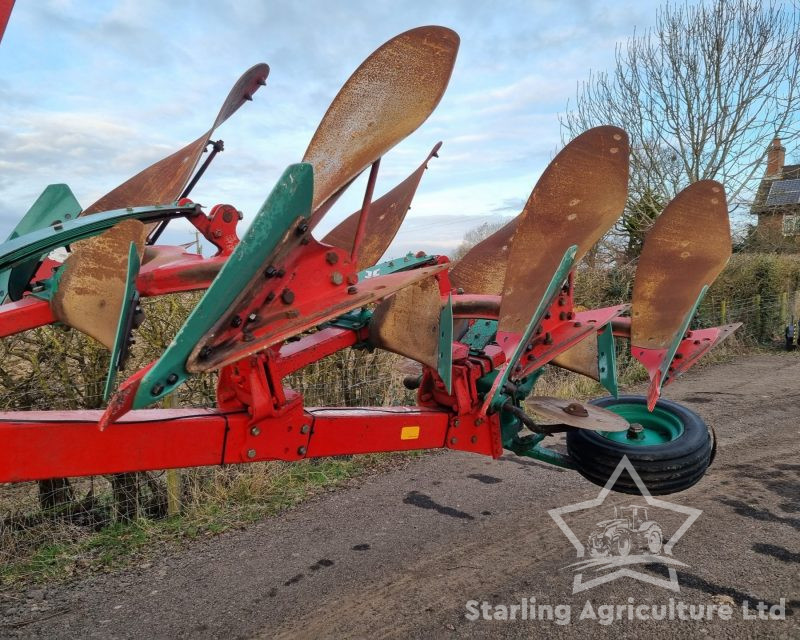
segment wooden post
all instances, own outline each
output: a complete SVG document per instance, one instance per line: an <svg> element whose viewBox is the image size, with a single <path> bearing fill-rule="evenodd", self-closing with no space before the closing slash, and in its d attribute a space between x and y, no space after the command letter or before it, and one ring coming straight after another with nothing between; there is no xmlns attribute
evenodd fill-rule
<svg viewBox="0 0 800 640"><path fill-rule="evenodd" d="M784 323L786 323L788 319L788 292L784 291L781 295L781 309L780 307L781 321Z"/></svg>
<svg viewBox="0 0 800 640"><path fill-rule="evenodd" d="M166 474L167 502L167 512L170 517L181 514L182 481L180 469L167 469ZM175 408L177 404L175 394L169 394L163 400L161 405L165 408Z"/></svg>
<svg viewBox="0 0 800 640"><path fill-rule="evenodd" d="M722 325L727 324L727 299L723 299L721 303L720 313L721 315L721 323Z"/></svg>

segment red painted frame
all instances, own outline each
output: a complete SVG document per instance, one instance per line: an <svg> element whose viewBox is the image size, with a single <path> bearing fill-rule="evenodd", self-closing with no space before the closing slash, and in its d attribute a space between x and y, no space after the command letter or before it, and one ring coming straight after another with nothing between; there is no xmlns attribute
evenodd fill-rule
<svg viewBox="0 0 800 640"><path fill-rule="evenodd" d="M507 356L499 346L488 345L480 355L471 354L466 345L454 342L453 388L449 394L435 371L426 368L418 392L418 407L304 408L302 396L283 385L283 377L329 355L365 341L368 330L329 326L222 367L217 392L217 409L163 409L133 411L101 432L101 411L0 412L0 482L8 482L157 469L276 460L294 460L335 455L437 448L444 447L497 457L503 453L498 415L483 412L483 399L477 390L478 379L505 365ZM142 297L207 288L238 241L233 207L218 205L209 217L197 221L196 227L220 249L217 255L206 260L172 247L162 249L165 260L144 264L136 284ZM567 286L554 299L515 377L523 377L610 323L616 336L630 336L630 320L619 316L625 305L574 313L571 277ZM0 307L0 338L55 321L48 302L31 296ZM722 337L722 329L696 331L680 344L674 373L682 372ZM454 317L497 319L499 296L454 295ZM443 295L452 291L446 271L436 274ZM174 248L175 260L168 258Z"/></svg>

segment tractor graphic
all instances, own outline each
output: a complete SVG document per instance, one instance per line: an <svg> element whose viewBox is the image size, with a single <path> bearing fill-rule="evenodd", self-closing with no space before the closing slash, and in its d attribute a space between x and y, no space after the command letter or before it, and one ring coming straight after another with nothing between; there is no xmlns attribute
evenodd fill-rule
<svg viewBox="0 0 800 640"><path fill-rule="evenodd" d="M660 553L663 543L663 535L662 530L658 523L649 519L646 506L630 505L626 507L614 507L614 518L596 523L597 527L589 536L588 545L591 555L603 557L608 555L627 556L633 551L642 550L654 555Z"/></svg>

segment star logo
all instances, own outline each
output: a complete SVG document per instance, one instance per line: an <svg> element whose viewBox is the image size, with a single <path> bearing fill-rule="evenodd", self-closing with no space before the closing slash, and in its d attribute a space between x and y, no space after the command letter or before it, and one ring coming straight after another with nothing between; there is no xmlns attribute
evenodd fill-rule
<svg viewBox="0 0 800 640"><path fill-rule="evenodd" d="M671 556L673 547L701 514L701 510L676 504L655 498L651 495L627 456L623 456L613 473L596 498L547 511L575 548L579 561L567 566L576 572L573 582L573 594L586 590L622 577L628 577L676 592L680 590L675 566L689 566ZM601 507L623 470L629 474L646 503L614 508L614 518L599 520L585 545L564 520L563 515ZM658 522L648 517L648 507L661 508L687 517L665 543L662 528ZM669 580L637 571L630 567L637 565L659 563L667 567ZM583 574L591 570L606 573L586 580ZM641 547L646 548L644 553L630 553Z"/></svg>

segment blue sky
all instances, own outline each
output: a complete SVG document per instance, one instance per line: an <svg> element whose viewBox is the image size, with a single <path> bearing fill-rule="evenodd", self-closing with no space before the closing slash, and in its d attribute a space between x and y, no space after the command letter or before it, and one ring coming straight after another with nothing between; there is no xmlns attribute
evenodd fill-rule
<svg viewBox="0 0 800 640"><path fill-rule="evenodd" d="M151 163L182 147L208 128L233 83L244 70L261 61L272 68L266 86L214 135L225 140L225 148L191 196L201 204L231 203L244 212L246 225L286 165L299 160L324 112L342 84L368 54L391 37L416 25L441 24L459 32L461 47L448 91L428 122L384 157L376 190L377 197L400 181L424 159L434 142L443 140L440 158L432 160L392 253L414 250L447 253L458 245L465 231L485 221L516 214L560 142L558 116L590 71L611 67L615 44L653 24L658 3L643 1L482 2L446 0L437 2L240 0L236 2L129 0L103 1L17 0L0 51L0 236L5 237L47 183L67 182L84 207ZM365 180L362 175L319 226L319 236L360 205ZM173 222L163 241L187 242L194 238L188 223Z"/></svg>

